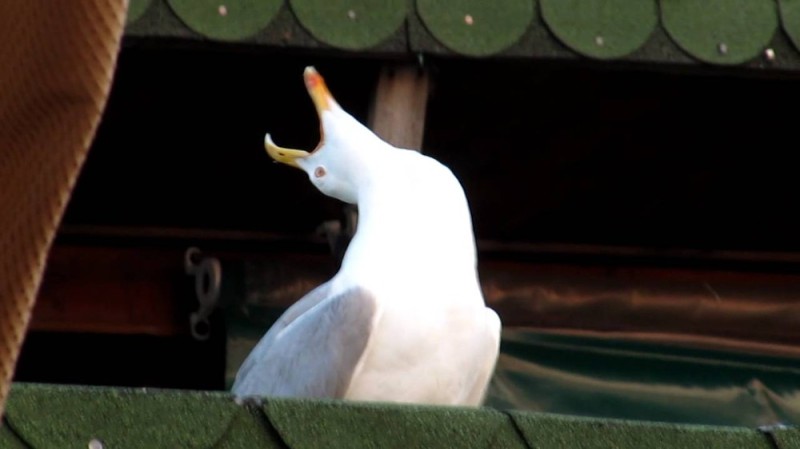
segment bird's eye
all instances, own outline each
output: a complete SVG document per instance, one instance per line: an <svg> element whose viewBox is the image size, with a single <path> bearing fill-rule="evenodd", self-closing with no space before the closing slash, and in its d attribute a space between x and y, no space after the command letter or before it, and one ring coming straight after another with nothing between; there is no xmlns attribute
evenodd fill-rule
<svg viewBox="0 0 800 449"><path fill-rule="evenodd" d="M326 171L324 167L320 166L319 166L315 168L314 175L315 177L320 178L326 175Z"/></svg>

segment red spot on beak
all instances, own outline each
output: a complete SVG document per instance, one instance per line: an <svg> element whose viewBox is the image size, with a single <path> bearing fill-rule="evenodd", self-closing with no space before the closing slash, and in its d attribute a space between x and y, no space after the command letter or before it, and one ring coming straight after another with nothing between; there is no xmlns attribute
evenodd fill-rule
<svg viewBox="0 0 800 449"><path fill-rule="evenodd" d="M321 77L317 74L312 75L308 76L306 81L308 89L313 89L317 87L320 83L321 81Z"/></svg>

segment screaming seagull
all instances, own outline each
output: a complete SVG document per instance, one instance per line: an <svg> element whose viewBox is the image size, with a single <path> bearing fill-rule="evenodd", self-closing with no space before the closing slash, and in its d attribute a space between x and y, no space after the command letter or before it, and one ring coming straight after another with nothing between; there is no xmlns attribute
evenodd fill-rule
<svg viewBox="0 0 800 449"><path fill-rule="evenodd" d="M324 194L358 207L359 217L356 232L349 244L337 274L290 306L265 334L239 368L231 393L238 397L266 396L329 398L351 400L475 406L482 403L498 357L501 323L497 314L485 305L477 272L476 248L469 208L462 187L450 170L437 161L414 150L397 148L385 142L341 108L329 92L324 80L313 67L305 68L304 83L317 111L320 123L320 144L311 152L280 147L266 134L265 149L274 160L305 171L313 185Z"/></svg>

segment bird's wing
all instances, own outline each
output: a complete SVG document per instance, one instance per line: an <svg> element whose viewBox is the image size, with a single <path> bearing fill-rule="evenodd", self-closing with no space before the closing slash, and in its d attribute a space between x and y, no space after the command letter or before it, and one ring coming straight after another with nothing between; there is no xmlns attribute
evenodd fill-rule
<svg viewBox="0 0 800 449"><path fill-rule="evenodd" d="M464 403L477 406L481 405L485 400L488 387L496 366L499 350L501 335L501 320L494 310L485 307L485 334L488 338L485 341L485 345L484 349L485 357L482 363L478 364L473 373L474 377L474 384L466 398Z"/></svg>
<svg viewBox="0 0 800 449"><path fill-rule="evenodd" d="M287 309L275 322L252 350L241 365L237 373L234 384L232 388L235 391L240 383L248 374L255 365L260 354L263 354L266 348L270 347L278 334L300 316L313 307L328 296L331 282L327 281L313 289Z"/></svg>
<svg viewBox="0 0 800 449"><path fill-rule="evenodd" d="M287 320L276 323L280 328L272 328L253 350L239 372L231 392L238 396L269 396L324 397L341 398L347 390L353 373L365 350L376 318L377 304L372 294L361 288L353 288L329 299L323 291L313 291L285 313Z"/></svg>

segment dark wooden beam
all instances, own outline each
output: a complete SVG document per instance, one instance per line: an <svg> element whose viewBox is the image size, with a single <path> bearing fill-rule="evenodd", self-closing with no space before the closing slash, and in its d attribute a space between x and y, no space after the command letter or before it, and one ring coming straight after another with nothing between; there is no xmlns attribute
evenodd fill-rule
<svg viewBox="0 0 800 449"><path fill-rule="evenodd" d="M641 339L652 338L679 341L703 341L718 346L726 342L735 346L768 348L770 352L786 352L787 348L800 347L800 273L767 271L627 264L620 258L615 264L578 262L515 261L494 256L481 258L479 269L486 300L501 316L506 327L524 326L556 332L596 332ZM104 246L57 243L52 252L34 315L32 329L84 332L139 333L158 335L188 334L188 314L197 305L191 289L192 281L184 272L182 264L185 247L180 243L157 246L147 245L148 238L116 237L117 244L104 240ZM223 283L241 285L243 290L226 299L225 307L241 303L278 310L289 306L302 295L335 272L335 262L324 244L317 245L319 251L305 252L277 250L264 246L255 248L223 246L223 240L200 243L209 255L217 256L223 263Z"/></svg>
<svg viewBox="0 0 800 449"><path fill-rule="evenodd" d="M118 246L113 247L57 245L51 251L42 286L39 292L31 323L31 330L38 331L84 332L120 334L145 334L163 336L188 334L188 308L190 304L191 282L183 270L183 253L181 249L128 247Z"/></svg>

